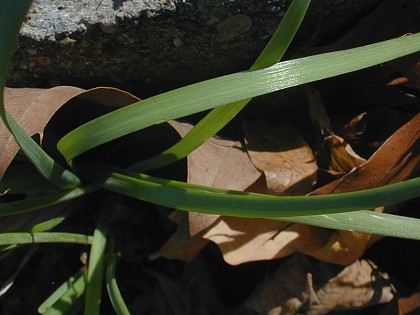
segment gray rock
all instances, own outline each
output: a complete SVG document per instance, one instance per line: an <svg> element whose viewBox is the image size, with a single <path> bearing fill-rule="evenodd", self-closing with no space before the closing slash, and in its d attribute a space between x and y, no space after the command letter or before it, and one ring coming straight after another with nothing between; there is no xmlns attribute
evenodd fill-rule
<svg viewBox="0 0 420 315"><path fill-rule="evenodd" d="M112 33L116 28L119 19L137 19L144 12L150 16L155 15L159 12L165 10L175 10L175 5L173 1L133 0L129 1L119 0L96 0L92 1L80 0L71 1L35 0L28 14L28 19L22 28L21 34L38 40L42 40L49 37L64 34L71 34L77 32L83 32L87 30L87 25L92 25L99 24L105 33Z"/></svg>
<svg viewBox="0 0 420 315"><path fill-rule="evenodd" d="M8 80L8 86L47 87L57 85L74 85L86 88L102 85L121 87L143 97L209 78L247 69L258 55L273 33L289 5L290 0L78 0L35 0L23 25ZM370 12L381 0L313 0L307 16L289 52L289 58L316 34L318 44L333 39L343 32L363 15Z"/></svg>

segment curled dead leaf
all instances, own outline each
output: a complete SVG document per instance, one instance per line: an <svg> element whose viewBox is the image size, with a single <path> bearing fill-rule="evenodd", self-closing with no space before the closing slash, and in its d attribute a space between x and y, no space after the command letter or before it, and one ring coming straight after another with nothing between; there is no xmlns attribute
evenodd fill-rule
<svg viewBox="0 0 420 315"><path fill-rule="evenodd" d="M49 89L21 88L6 88L4 92L4 102L6 110L25 131L28 135L32 136L38 134L42 143L44 129L55 113L62 107L71 100L76 99L81 102L86 101L91 101L105 106L116 107L121 107L140 100L127 92L113 88L109 88L103 87L86 90L77 87L67 86L59 86ZM0 180L19 150L19 147L10 133L1 120L0 125L0 145L3 149L0 153Z"/></svg>
<svg viewBox="0 0 420 315"><path fill-rule="evenodd" d="M58 87L50 89L41 89L25 88L21 89L13 88L6 88L4 91L4 99L5 109L26 132L31 136L39 133L42 142L44 128L56 111L61 107L70 99L85 91L79 88L78 87ZM0 123L0 145L3 149L0 153L0 180L8 167L19 150L19 147L11 134L2 121Z"/></svg>
<svg viewBox="0 0 420 315"><path fill-rule="evenodd" d="M73 101L83 104L91 102L106 106L115 107L125 106L139 100L138 98L126 92L117 89L104 87L87 90L70 86L60 86L49 89L19 88L6 88L4 92L4 102L6 110L24 130L29 136L38 135L41 145L47 137L44 137L44 132L47 125L60 108ZM8 231L17 229L27 226L31 226L41 221L52 217L62 210L65 204L62 204L40 210L2 218L0 226L0 231ZM2 149L0 152L0 181L8 169L19 150L19 148L13 137L2 121L0 121L0 146ZM24 167L15 167L9 175L12 177L19 173L29 174L29 172L37 172L26 165L19 165ZM14 187L10 187L10 183L2 181L2 193L15 193ZM41 187L39 191L31 192L33 195L47 192L45 185L38 185Z"/></svg>

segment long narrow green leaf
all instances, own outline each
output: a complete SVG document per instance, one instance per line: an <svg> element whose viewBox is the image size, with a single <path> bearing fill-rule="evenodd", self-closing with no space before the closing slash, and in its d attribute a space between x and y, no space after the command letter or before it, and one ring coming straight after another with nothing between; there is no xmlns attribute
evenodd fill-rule
<svg viewBox="0 0 420 315"><path fill-rule="evenodd" d="M142 172L167 165L185 157L191 152L200 146L209 138L218 132L246 106L250 99L246 99L214 109L208 114L188 133L177 143L157 156L139 163L130 167L130 169ZM271 39L249 70L255 70L264 68L273 65L281 59L292 41L305 15L311 0L293 0L286 13Z"/></svg>
<svg viewBox="0 0 420 315"><path fill-rule="evenodd" d="M71 160L86 151L107 142L133 132L140 130L149 126L227 104L291 87L331 77L358 70L413 53L420 50L420 33L369 45L347 50L317 55L278 63L265 69L232 74L181 88L159 95L117 110L91 121L70 132L59 141L58 148L67 160Z"/></svg>
<svg viewBox="0 0 420 315"><path fill-rule="evenodd" d="M31 3L31 0L22 0L18 1L10 0L5 0L1 2L0 19L2 25L0 32L0 91L1 95L0 100L0 115L5 125L15 138L21 148L43 176L53 184L60 188L65 189L73 188L81 184L77 176L65 169L56 162L28 135L23 130L5 110L3 96L8 71L16 42L18 37L21 24L25 17Z"/></svg>
<svg viewBox="0 0 420 315"><path fill-rule="evenodd" d="M313 215L302 217L288 217L284 220L291 222L307 224L327 228L343 230L347 230L387 236L420 240L420 219L413 218L371 211L361 210L362 211L319 215ZM279 216L278 220L283 220Z"/></svg>
<svg viewBox="0 0 420 315"><path fill-rule="evenodd" d="M45 313L47 310L49 308L71 287L76 280L83 276L80 272L77 272L76 274L72 276L60 285L38 308L38 312L41 314Z"/></svg>
<svg viewBox="0 0 420 315"><path fill-rule="evenodd" d="M385 205L393 204L420 196L420 177L390 185L353 192L325 195L297 196L276 196L222 189L157 178L142 174L134 176L114 172L101 184L107 189L142 200L177 209L205 213L214 213L233 216L256 218L273 218L281 216L292 216L313 215L370 209Z"/></svg>
<svg viewBox="0 0 420 315"><path fill-rule="evenodd" d="M420 177L394 184L376 188L354 192L326 195L302 196L275 196L233 191L154 178L146 175L132 176L116 173L112 173L108 179L103 182L103 186L112 191L142 200L177 209L203 213L252 218L264 218L301 223L323 227L356 231L415 239L420 240L420 220L400 217L368 211L363 211L385 205L393 204L420 196Z"/></svg>
<svg viewBox="0 0 420 315"><path fill-rule="evenodd" d="M72 276L66 281L58 288L39 306L38 311L40 314L49 315L67 315L76 314L78 310L81 306L82 299L86 286L86 282L85 275L79 272Z"/></svg>
<svg viewBox="0 0 420 315"><path fill-rule="evenodd" d="M58 193L52 194L37 198L18 201L11 202L0 204L0 217L24 213L40 209L57 204L61 203L80 197L93 191L98 188L90 186L81 187Z"/></svg>
<svg viewBox="0 0 420 315"><path fill-rule="evenodd" d="M105 256L106 238L107 214L107 209L103 208L101 212L98 222L94 232L92 244L89 259L87 275L87 284L85 301L84 314L87 315L93 315L100 314L101 297Z"/></svg>
<svg viewBox="0 0 420 315"><path fill-rule="evenodd" d="M115 271L118 257L115 254L110 260L107 267L106 275L107 291L114 309L117 315L129 315L130 313L125 303L120 291L116 280Z"/></svg>
<svg viewBox="0 0 420 315"><path fill-rule="evenodd" d="M9 233L0 233L0 245L19 244L27 244L50 243L66 243L87 244L91 244L92 240L92 237L87 235L81 234L70 233L54 232L38 232L34 233L24 232L13 232Z"/></svg>

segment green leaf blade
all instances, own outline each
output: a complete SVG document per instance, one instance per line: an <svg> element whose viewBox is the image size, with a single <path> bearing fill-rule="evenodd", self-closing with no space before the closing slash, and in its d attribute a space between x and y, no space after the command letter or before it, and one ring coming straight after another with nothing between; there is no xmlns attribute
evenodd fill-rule
<svg viewBox="0 0 420 315"><path fill-rule="evenodd" d="M84 313L86 315L91 315L100 314L101 296L102 291L103 273L105 261L105 249L107 241L107 234L106 230L107 224L107 214L104 212L109 209L102 209L97 225L94 232L91 249L89 257L87 276L87 282L85 302Z"/></svg>
<svg viewBox="0 0 420 315"><path fill-rule="evenodd" d="M420 47L420 33L347 50L312 56L278 63L270 67L259 70L237 73L202 82L171 91L145 100L117 110L84 124L66 135L59 141L58 148L67 160L71 160L81 154L97 146L125 135L168 120L178 118L209 109L291 87L355 71L372 66L419 51Z"/></svg>
<svg viewBox="0 0 420 315"><path fill-rule="evenodd" d="M304 196L276 196L228 190L157 178L142 174L135 176L117 173L111 173L107 180L102 183L103 187L128 196L161 205L182 210L242 217L259 218L273 218L281 216L296 216L326 214L371 209L411 199L420 196L420 177L394 184L360 191L336 194Z"/></svg>
<svg viewBox="0 0 420 315"><path fill-rule="evenodd" d="M420 240L420 220L375 212L367 210L404 201L420 196L420 178L413 179L390 185L348 193L325 195L301 196L276 196L232 191L154 178L146 175L132 176L117 173L113 173L102 185L112 191L142 200L177 209L208 214L215 214L248 218L261 218L301 223L328 228L348 230Z"/></svg>
<svg viewBox="0 0 420 315"><path fill-rule="evenodd" d="M107 289L111 302L115 311L119 315L129 315L130 313L127 307L119 289L118 284L116 280L115 272L117 263L117 257L115 254L111 259L107 267L106 275Z"/></svg>
<svg viewBox="0 0 420 315"><path fill-rule="evenodd" d="M10 232L8 233L0 233L0 245L30 244L49 243L71 243L89 245L92 241L92 237L88 235L71 233L55 232L37 232L33 233L27 232Z"/></svg>
<svg viewBox="0 0 420 315"><path fill-rule="evenodd" d="M274 219L278 220L311 225L326 228L342 230L347 230L361 232L386 236L420 240L420 219L413 218L390 214L363 210L353 212L319 215L296 217L291 217L283 218L279 217Z"/></svg>
<svg viewBox="0 0 420 315"><path fill-rule="evenodd" d="M85 275L78 271L76 274L72 276L55 290L38 308L38 313L46 315L67 315L76 314L81 307L82 298L85 291L86 282Z"/></svg>
<svg viewBox="0 0 420 315"><path fill-rule="evenodd" d="M83 187L75 188L70 190L57 193L53 193L48 195L36 198L16 201L5 203L0 204L0 217L19 214L28 212L44 208L50 206L68 201L73 199L78 198L95 190L96 188L89 186L87 187Z"/></svg>
<svg viewBox="0 0 420 315"><path fill-rule="evenodd" d="M175 162L185 157L194 150L219 131L241 111L248 103L252 99L247 99L219 107L214 109L208 114L189 132L177 143L157 156L131 166L130 169L142 172L164 166ZM268 43L250 69L251 70L261 69L272 65L281 59L292 41L302 22L310 3L310 0L294 0L290 5L284 17Z"/></svg>

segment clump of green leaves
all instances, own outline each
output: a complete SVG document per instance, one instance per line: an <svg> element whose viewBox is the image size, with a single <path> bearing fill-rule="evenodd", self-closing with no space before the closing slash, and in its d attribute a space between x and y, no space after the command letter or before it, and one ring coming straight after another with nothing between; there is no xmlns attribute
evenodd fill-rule
<svg viewBox="0 0 420 315"><path fill-rule="evenodd" d="M144 172L173 163L185 157L226 125L253 97L362 69L413 53L420 50L420 34L416 34L357 48L279 62L298 29L310 2L294 0L273 37L249 71L237 73L198 83L161 94L116 110L88 122L67 133L58 141L57 146L65 165L49 154L21 128L5 109L2 97L0 101L0 114L4 124L14 137L20 148L39 173L31 176L26 173L20 175L5 177L2 182L2 187L17 186L40 176L55 188L42 196L0 203L0 217L9 216L30 212L70 201L98 191L108 191L160 205L187 211L252 218L264 218L309 224L317 226L410 238L420 240L420 220L380 213L372 214L371 209L404 201L420 196L420 177L391 185L355 192L330 195L291 197L281 197L233 191L202 186L150 176ZM76 274L60 287L40 308L42 314L70 314L84 303L85 314L99 314L103 276L106 269L107 288L113 305L118 314L129 314L117 285L115 277L117 246L107 246L110 208L119 200L110 198L104 204L93 235L69 233L47 232L62 222L62 218L57 217L31 227L25 231L14 231L0 234L0 242L4 249L28 243L59 242L80 243L92 246L86 276ZM92 160L89 164L89 172L82 172L83 166L77 159L82 154L107 143L148 127L209 109L213 109L182 140L155 157L135 163L127 168L97 165ZM6 0L2 5L0 16L0 89L4 91L8 69L21 24L32 1L17 1ZM39 181L33 180L33 186L38 185ZM12 177L15 183L7 182Z"/></svg>

